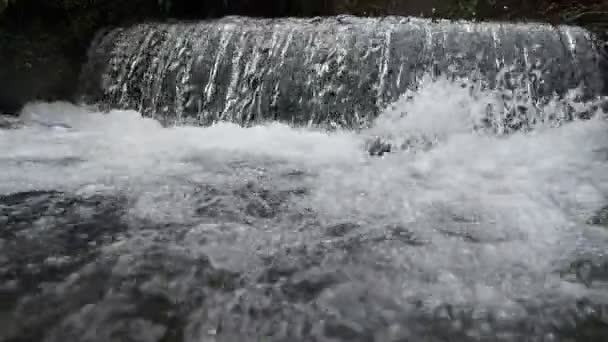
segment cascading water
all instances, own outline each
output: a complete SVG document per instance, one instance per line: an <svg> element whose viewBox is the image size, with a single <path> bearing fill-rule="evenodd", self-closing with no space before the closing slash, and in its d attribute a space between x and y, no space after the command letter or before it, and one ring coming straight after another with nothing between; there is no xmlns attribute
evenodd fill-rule
<svg viewBox="0 0 608 342"><path fill-rule="evenodd" d="M407 90L415 87L424 75L440 73L449 76L465 76L491 88L497 87L496 79L509 84L497 84L507 88L520 88L536 98L553 95L583 85L587 94L595 94L602 89L604 78L598 71L599 54L588 32L579 28L532 24L526 25L457 23L406 18L367 19L345 17L313 20L295 19L253 20L233 18L201 23L165 24L146 24L111 31L99 37L91 50L91 59L83 75L89 100L100 101L124 108L133 109L170 122L194 121L204 124L222 120L245 124L276 120L300 125L333 123L348 127L357 127L375 117L382 108L395 101ZM508 78L498 74L507 71Z"/></svg>
<svg viewBox="0 0 608 342"><path fill-rule="evenodd" d="M30 103L0 133L0 341L472 341L603 341L608 339L608 126L603 107L601 61L588 34L583 29L527 25L449 23L397 18L380 19L258 20L232 18L206 23L141 25L107 32L96 39L83 75L83 90L89 101L115 108L103 114L90 107L58 103ZM366 145L375 136L394 147L380 158L368 155ZM170 122L216 123L208 127L166 126L141 114ZM330 131L319 128L329 122L341 126Z"/></svg>

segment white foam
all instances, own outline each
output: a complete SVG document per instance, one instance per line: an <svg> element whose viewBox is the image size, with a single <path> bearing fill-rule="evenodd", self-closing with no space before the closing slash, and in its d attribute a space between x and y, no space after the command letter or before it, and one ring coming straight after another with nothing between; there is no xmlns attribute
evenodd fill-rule
<svg viewBox="0 0 608 342"><path fill-rule="evenodd" d="M25 107L20 115L27 128L0 132L0 145L5 146L0 153L5 172L0 177L0 192L16 191L34 188L72 187L99 182L104 183L109 178L119 179L160 176L180 168L180 160L191 158L230 160L247 158L254 156L283 159L313 164L335 162L361 157L356 135L349 133L329 134L292 128L277 123L249 128L243 128L233 124L221 123L208 128L185 127L163 128L153 119L142 119L137 112L116 110L105 114L66 103L35 103ZM66 167L49 166L35 161L56 161L62 159L83 161Z"/></svg>
<svg viewBox="0 0 608 342"><path fill-rule="evenodd" d="M315 176L307 184L312 191L300 204L311 208L323 222L344 221L365 222L370 232L391 223L403 225L431 244L417 248L395 247L376 252L386 255L392 267L402 270L402 274L390 275L399 281L386 281L404 297L425 295L432 301L494 302L563 289L560 279L553 275L559 264L584 246L584 219L608 202L608 123L600 118L568 123L556 128L540 127L530 133L517 133L501 137L471 132L487 98L473 97L458 85L442 81L430 85L414 94L414 101L396 103L396 110L386 112L372 128L359 134L346 131L330 133L293 128L277 123L247 128L225 123L207 127L183 127L165 128L133 111L115 111L105 114L65 103L38 103L27 106L21 114L26 128L0 131L0 193L39 189L59 189L95 191L127 187L136 198L133 214L159 220L188 221L187 198L179 196L191 181L229 186L255 176L250 169L231 167L233 161L246 161L255 165L270 179L286 169L305 169ZM362 146L368 135L393 136L422 135L441 136L440 142L430 150L417 153L393 153L381 158L369 158ZM272 239L266 236L244 242L270 248L275 244L320 238L291 231L273 231ZM446 233L466 235L491 244L469 244ZM424 277L412 276L412 269L429 275Z"/></svg>

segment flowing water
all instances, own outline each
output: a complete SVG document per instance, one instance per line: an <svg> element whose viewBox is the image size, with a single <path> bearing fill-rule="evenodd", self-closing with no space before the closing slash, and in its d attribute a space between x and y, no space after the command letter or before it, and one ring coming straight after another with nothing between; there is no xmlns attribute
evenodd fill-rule
<svg viewBox="0 0 608 342"><path fill-rule="evenodd" d="M481 86L479 80L423 76L363 128L326 130L314 125L301 126L267 120L263 123L219 122L207 127L170 126L127 109L98 112L96 108L62 103L30 103L0 134L0 341L540 341L605 341L608 337L608 122L600 94L583 95L589 88L539 100L520 88L492 90ZM392 151L379 157L368 154L370 142L379 137ZM527 120L525 126L513 124L511 107ZM153 107L141 106L141 112L153 113ZM128 109L132 102L117 102Z"/></svg>
<svg viewBox="0 0 608 342"><path fill-rule="evenodd" d="M100 33L93 43L82 81L84 93L90 101L108 103L113 107L133 109L170 123L193 122L207 124L221 119L244 124L277 120L303 125L336 124L343 127L356 127L373 119L385 106L398 100L403 93L415 86L427 75L466 76L487 88L503 87L511 89L517 88L528 97L542 97L565 92L584 83L584 95L594 95L603 90L605 74L598 72L602 61L595 43L588 32L576 27L553 27L549 25L454 22L392 17L380 19L370 18L336 17L338 18L253 20L244 18L225 18L217 21L164 24L143 24Z"/></svg>

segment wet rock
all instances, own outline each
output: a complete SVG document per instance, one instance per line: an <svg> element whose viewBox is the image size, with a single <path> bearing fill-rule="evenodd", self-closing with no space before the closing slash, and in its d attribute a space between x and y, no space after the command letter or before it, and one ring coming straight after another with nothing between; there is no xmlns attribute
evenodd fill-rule
<svg viewBox="0 0 608 342"><path fill-rule="evenodd" d="M367 143L367 147L368 153L372 156L382 156L386 153L390 153L392 148L391 144L384 141L379 137L377 137Z"/></svg>
<svg viewBox="0 0 608 342"><path fill-rule="evenodd" d="M594 225L604 226L608 228L608 206L606 206L598 211L588 222L589 224Z"/></svg>

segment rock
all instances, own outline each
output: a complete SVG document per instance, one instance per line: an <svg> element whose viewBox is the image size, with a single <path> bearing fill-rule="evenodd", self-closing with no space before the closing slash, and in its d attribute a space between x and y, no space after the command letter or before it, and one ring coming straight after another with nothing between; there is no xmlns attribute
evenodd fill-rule
<svg viewBox="0 0 608 342"><path fill-rule="evenodd" d="M390 143L387 143L383 141L380 137L377 137L368 143L367 147L368 153L372 156L383 156L385 152L386 153L387 153L391 152L392 146Z"/></svg>
<svg viewBox="0 0 608 342"><path fill-rule="evenodd" d="M601 209L590 219L589 218L588 224L595 225L604 226L608 228L608 206L606 206Z"/></svg>

